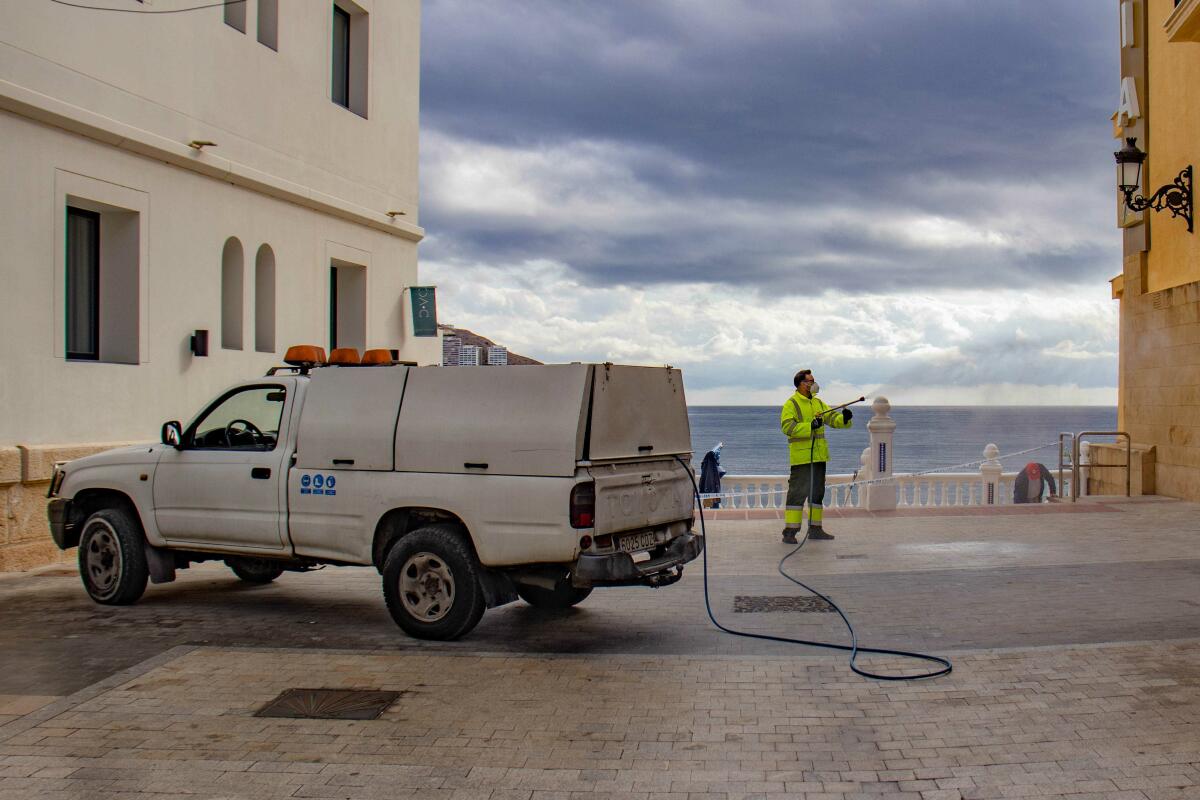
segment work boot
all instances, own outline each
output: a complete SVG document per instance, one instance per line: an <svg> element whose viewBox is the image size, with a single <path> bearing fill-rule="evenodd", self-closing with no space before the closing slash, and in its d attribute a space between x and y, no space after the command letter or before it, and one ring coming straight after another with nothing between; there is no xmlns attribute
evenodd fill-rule
<svg viewBox="0 0 1200 800"><path fill-rule="evenodd" d="M833 540L835 537L831 534L826 532L820 524L810 524L808 530L807 538L813 540Z"/></svg>
<svg viewBox="0 0 1200 800"><path fill-rule="evenodd" d="M796 530L792 528L785 528L782 533L782 543L787 544L794 545L798 543L796 536Z"/></svg>

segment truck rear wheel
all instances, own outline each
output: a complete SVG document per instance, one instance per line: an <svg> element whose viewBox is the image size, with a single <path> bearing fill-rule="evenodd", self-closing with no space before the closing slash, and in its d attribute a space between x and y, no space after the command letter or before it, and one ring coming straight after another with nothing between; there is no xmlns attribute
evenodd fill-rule
<svg viewBox="0 0 1200 800"><path fill-rule="evenodd" d="M225 560L225 564L231 569L238 578L245 582L253 584L266 584L272 582L282 574L284 569L278 566L278 562L268 559L240 557L232 557Z"/></svg>
<svg viewBox="0 0 1200 800"><path fill-rule="evenodd" d="M458 528L448 525L432 525L416 530L400 539L387 555L382 576L385 601L394 621L409 635L420 639L449 640L460 638L476 626L485 609L485 601L475 557Z"/></svg>
<svg viewBox="0 0 1200 800"><path fill-rule="evenodd" d="M135 603L146 589L149 574L140 522L129 512L119 508L103 508L91 514L85 522L79 545L78 558L80 575L86 591L95 602L108 605L127 605Z"/></svg>
<svg viewBox="0 0 1200 800"><path fill-rule="evenodd" d="M574 587L566 582L558 584L553 590L538 586L526 585L517 585L517 594L529 604L538 608L550 610L562 610L576 605L588 597L592 591L592 587L582 588Z"/></svg>

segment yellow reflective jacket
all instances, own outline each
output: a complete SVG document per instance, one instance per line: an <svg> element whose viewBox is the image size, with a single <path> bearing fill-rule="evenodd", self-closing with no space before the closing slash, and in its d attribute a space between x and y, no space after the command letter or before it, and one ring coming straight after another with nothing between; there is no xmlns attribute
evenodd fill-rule
<svg viewBox="0 0 1200 800"><path fill-rule="evenodd" d="M828 445L825 436L825 426L814 431L811 427L811 421L817 415L828 410L829 406L817 397L806 398L797 390L784 404L781 410L781 430L788 437L790 465L807 464L811 462L827 462L829 458ZM845 420L842 412L824 416L826 427L849 428L853 425Z"/></svg>

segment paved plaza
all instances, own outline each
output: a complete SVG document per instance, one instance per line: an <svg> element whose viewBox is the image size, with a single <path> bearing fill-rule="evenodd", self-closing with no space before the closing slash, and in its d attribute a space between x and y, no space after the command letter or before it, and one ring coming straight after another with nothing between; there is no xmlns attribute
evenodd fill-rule
<svg viewBox="0 0 1200 800"><path fill-rule="evenodd" d="M725 635L707 621L699 563L672 588L599 590L575 610L550 614L519 603L490 611L465 641L434 644L405 639L387 615L373 570L344 568L285 575L270 586L246 586L217 563L194 567L173 584L150 587L139 605L116 609L93 605L66 564L0 579L0 799L146 797L479 798L776 798L956 800L1039 797L1118 800L1174 800L1200 797L1200 506L1156 497L977 511L970 509L831 516L836 542L809 543L788 565L789 571L842 605L867 645L921 650L951 657L955 672L937 680L901 683L864 680L848 670L845 654ZM709 600L721 623L738 629L813 640L848 641L839 618L811 603L787 603L807 593L777 574L779 520L769 513L721 512L709 524ZM375 720L279 719L254 715L284 691L296 688L361 689L398 692L394 703ZM862 659L881 672L913 668L893 659ZM742 613L734 607L790 609Z"/></svg>

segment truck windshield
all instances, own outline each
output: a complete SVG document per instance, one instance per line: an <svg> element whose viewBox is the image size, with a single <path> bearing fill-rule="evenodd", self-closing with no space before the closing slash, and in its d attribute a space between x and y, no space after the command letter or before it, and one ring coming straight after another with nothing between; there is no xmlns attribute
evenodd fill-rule
<svg viewBox="0 0 1200 800"><path fill-rule="evenodd" d="M276 446L287 389L280 385L250 387L236 391L222 399L197 422L190 446L199 449L271 450Z"/></svg>

